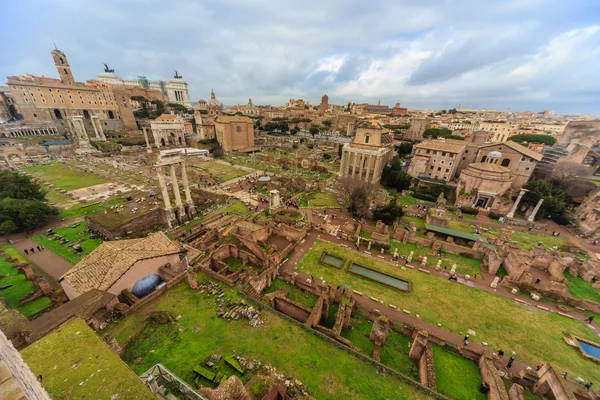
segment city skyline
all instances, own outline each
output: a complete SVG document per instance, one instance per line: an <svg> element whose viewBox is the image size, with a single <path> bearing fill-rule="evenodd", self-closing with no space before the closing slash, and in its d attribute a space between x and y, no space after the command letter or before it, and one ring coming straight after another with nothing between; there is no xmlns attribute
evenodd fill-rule
<svg viewBox="0 0 600 400"><path fill-rule="evenodd" d="M68 55L76 80L82 82L96 77L105 62L121 77L131 79L143 74L152 80L170 80L176 69L188 83L192 101L209 98L212 87L223 104L245 104L250 96L256 104L284 105L290 98L303 98L316 105L325 92L333 104L375 102L392 105L398 102L407 108L439 109L456 107L536 112L551 109L559 113L597 113L600 105L600 86L596 70L600 62L600 24L596 21L600 6L591 1L578 1L570 6L541 0L494 2L426 2L418 5L381 2L374 6L356 2L307 3L293 6L265 1L245 2L231 1L213 5L184 0L168 10L159 2L114 1L73 3L65 0L47 4L38 1L35 13L30 13L31 4L7 4L8 31L16 32L24 21L31 33L13 42L4 41L4 55L0 68L3 77L28 73L56 77L49 53L53 42Z"/></svg>

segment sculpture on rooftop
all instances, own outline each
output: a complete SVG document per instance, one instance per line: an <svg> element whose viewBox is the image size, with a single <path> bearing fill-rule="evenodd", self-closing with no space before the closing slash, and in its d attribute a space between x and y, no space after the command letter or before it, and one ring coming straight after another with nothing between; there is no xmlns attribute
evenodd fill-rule
<svg viewBox="0 0 600 400"><path fill-rule="evenodd" d="M114 69L109 69L108 65L106 64L108 63L103 63L105 67L104 72L110 73L114 73Z"/></svg>
<svg viewBox="0 0 600 400"><path fill-rule="evenodd" d="M179 79L183 78L181 77L183 76L179 75L177 70L174 70L175 72L174 78Z"/></svg>

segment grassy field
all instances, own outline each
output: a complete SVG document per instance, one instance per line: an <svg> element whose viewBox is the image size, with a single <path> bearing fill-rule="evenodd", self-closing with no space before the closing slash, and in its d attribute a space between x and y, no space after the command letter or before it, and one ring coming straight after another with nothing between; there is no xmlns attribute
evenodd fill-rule
<svg viewBox="0 0 600 400"><path fill-rule="evenodd" d="M59 216L60 220L67 220L91 214L97 211L105 209L106 207L123 204L123 199L119 198L115 198L104 201L82 204L77 203L66 209L61 209Z"/></svg>
<svg viewBox="0 0 600 400"><path fill-rule="evenodd" d="M71 262L75 264L77 263L102 243L102 239L98 238L92 239L90 232L84 233L87 229L87 225L83 221L70 226L54 229L55 233L62 236L70 242L63 245L57 240L52 240L44 233L32 237L33 240L41 244L48 249L61 256ZM78 243L82 246L83 251L79 253L72 249L72 246Z"/></svg>
<svg viewBox="0 0 600 400"><path fill-rule="evenodd" d="M403 206L411 206L415 204L417 200L417 199L411 196L399 196L397 200L397 204Z"/></svg>
<svg viewBox="0 0 600 400"><path fill-rule="evenodd" d="M428 397L391 376L378 374L376 368L319 338L296 325L268 312L263 312L262 316L267 322L262 328L252 328L245 319L234 321L219 318L212 303L214 298L193 291L186 283L182 283L167 292L154 302L124 319L110 325L103 333L112 335L121 343L139 332L145 308L168 311L174 316L182 315L177 322L187 329L183 333L173 324L162 325L155 329L151 325L142 332L125 351L124 358L136 373L140 374L159 361L184 380L193 384L194 374L192 370L203 357L215 353L224 356L234 353L269 364L293 379L298 379L307 386L314 397L320 399L381 399L385 398L404 399L423 399ZM225 295L234 301L240 300L235 289L224 287ZM201 274L197 277L200 282L207 278Z"/></svg>
<svg viewBox="0 0 600 400"><path fill-rule="evenodd" d="M52 302L47 296L43 296L24 305L19 305L19 301L26 297L36 290L32 282L26 278L24 274L19 273L18 269L14 267L0 256L0 276L6 276L0 279L0 286L11 284L12 286L6 289L0 290L0 294L12 308L21 312L24 316L29 317L50 306ZM10 256L18 259L22 262L26 262L26 259L12 246L7 245L0 247Z"/></svg>
<svg viewBox="0 0 600 400"><path fill-rule="evenodd" d="M38 177L60 189L69 191L88 187L104 183L106 183L106 180L94 174L73 169L62 163L54 162L50 164L42 164L25 168L26 171Z"/></svg>
<svg viewBox="0 0 600 400"><path fill-rule="evenodd" d="M302 290L296 286L291 285L281 279L277 279L272 282L271 286L264 291L263 295L282 289L285 289L287 292L287 297L292 300L308 308L312 309L316 303L318 298L317 296L311 293L306 292Z"/></svg>
<svg viewBox="0 0 600 400"><path fill-rule="evenodd" d="M527 232L516 231L511 235L511 240L519 242L519 247L523 249L532 249L537 247L538 242L542 242L544 246L549 247L557 246L559 248L567 243L567 239L560 237L555 237L550 235L546 235L538 234Z"/></svg>
<svg viewBox="0 0 600 400"><path fill-rule="evenodd" d="M315 192L311 194L308 199L308 206L311 207L336 208L340 208L340 205L335 194L332 192L326 190L321 192Z"/></svg>
<svg viewBox="0 0 600 400"><path fill-rule="evenodd" d="M385 343L381 350L381 362L385 365L418 381L419 379L418 364L416 360L412 360L408 356L412 342L412 338L390 330Z"/></svg>
<svg viewBox="0 0 600 400"><path fill-rule="evenodd" d="M600 303L600 294L598 290L592 288L593 283L584 281L581 277L575 277L565 271L564 275L568 282L568 288L572 295L577 298L590 300L596 302Z"/></svg>
<svg viewBox="0 0 600 400"><path fill-rule="evenodd" d="M472 277L474 277L475 273L481 273L480 269L482 262L481 260L469 257L449 253L445 253L441 267L446 267L449 271L454 263L457 265L456 272L460 274L468 274ZM422 247L418 248L415 244L410 243L402 244L401 242L394 240L390 240L390 254L393 254L396 248L398 249L398 254L402 256L408 256L412 250L413 254L413 262L417 262L416 257L427 257L427 266L435 267L440 257L431 257L429 254L431 253L431 249L427 247Z"/></svg>
<svg viewBox="0 0 600 400"><path fill-rule="evenodd" d="M248 174L245 170L228 165L225 165L212 161L208 162L204 162L197 165L199 168L208 173L214 178L218 179L223 182Z"/></svg>
<svg viewBox="0 0 600 400"><path fill-rule="evenodd" d="M415 223L417 229L425 229L425 220L417 217L406 216L402 216L404 217L401 217L401 222L404 222L408 224L408 223L413 222Z"/></svg>
<svg viewBox="0 0 600 400"><path fill-rule="evenodd" d="M482 383L482 378L478 366L475 362L446 350L433 343L434 362L434 366L436 377L436 384L438 392L457 400L487 400L487 395L483 394L478 391L478 386Z"/></svg>
<svg viewBox="0 0 600 400"><path fill-rule="evenodd" d="M123 362L116 353L109 348L83 320L75 319L50 334L24 349L21 353L24 359L31 368L35 375L43 375L43 385L53 398L62 399L117 399L142 400L155 398L139 379Z"/></svg>
<svg viewBox="0 0 600 400"><path fill-rule="evenodd" d="M569 371L569 375L578 376L594 381L600 380L600 369L590 361L584 359L563 341L564 331L592 340L598 340L593 332L580 321L567 319L554 313L545 313L535 308L524 306L509 299L487 292L449 281L411 269L402 270L396 266L324 241L317 241L298 263L298 268L301 272L310 273L329 282L353 289L420 315L423 321L433 325L441 322L442 328L458 335L463 335L469 329L476 331L476 336L472 336L472 341L488 343L491 348L502 348L506 351L515 351L518 358L532 365L537 365L540 361L551 362L561 371ZM413 283L412 293L404 293L345 272L350 262L356 262ZM340 270L322 265L318 261L324 251L347 260L344 268Z"/></svg>

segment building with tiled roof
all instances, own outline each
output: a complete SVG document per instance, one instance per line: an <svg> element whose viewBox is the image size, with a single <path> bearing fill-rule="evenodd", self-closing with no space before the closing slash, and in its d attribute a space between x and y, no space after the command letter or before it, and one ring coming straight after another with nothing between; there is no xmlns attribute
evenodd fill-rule
<svg viewBox="0 0 600 400"><path fill-rule="evenodd" d="M72 299L93 289L97 289L118 295L125 289L131 289L138 281L148 275L157 274L160 267L169 264L176 268L181 264L179 255L181 251L180 247L169 239L165 234L159 231L144 238L113 241L103 243L61 277L59 281L68 297Z"/></svg>
<svg viewBox="0 0 600 400"><path fill-rule="evenodd" d="M253 120L246 116L236 115L237 116L218 115L214 121L216 136L224 151L250 151L255 149L254 138L254 125Z"/></svg>
<svg viewBox="0 0 600 400"><path fill-rule="evenodd" d="M453 179L457 173L459 164L466 147L466 142L461 140L447 139L426 140L414 146L413 151L413 157L409 165L407 173L416 178L438 181L447 183Z"/></svg>

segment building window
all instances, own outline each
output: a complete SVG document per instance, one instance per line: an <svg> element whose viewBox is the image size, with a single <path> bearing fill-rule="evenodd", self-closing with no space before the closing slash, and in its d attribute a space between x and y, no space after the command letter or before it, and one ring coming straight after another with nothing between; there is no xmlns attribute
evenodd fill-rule
<svg viewBox="0 0 600 400"><path fill-rule="evenodd" d="M38 87L37 90L39 92L42 90Z"/></svg>
<svg viewBox="0 0 600 400"><path fill-rule="evenodd" d="M239 133L241 132L241 127L240 126L236 126L236 132Z"/></svg>
<svg viewBox="0 0 600 400"><path fill-rule="evenodd" d="M441 167L438 167L437 171L441 171Z"/></svg>
<svg viewBox="0 0 600 400"><path fill-rule="evenodd" d="M108 113L109 120L110 119L114 119L114 115L113 111L109 110Z"/></svg>
<svg viewBox="0 0 600 400"><path fill-rule="evenodd" d="M34 113L33 116L35 118L37 118L38 117L36 113Z"/></svg>
<svg viewBox="0 0 600 400"><path fill-rule="evenodd" d="M430 169L433 170L434 166L431 166Z"/></svg>
<svg viewBox="0 0 600 400"><path fill-rule="evenodd" d="M370 137L371 136L367 135L365 137L365 144L368 144L370 139Z"/></svg>
<svg viewBox="0 0 600 400"><path fill-rule="evenodd" d="M448 173L450 170L451 169L446 169L446 173Z"/></svg>
<svg viewBox="0 0 600 400"><path fill-rule="evenodd" d="M64 64L64 62L62 58L60 56L59 59L60 64Z"/></svg>
<svg viewBox="0 0 600 400"><path fill-rule="evenodd" d="M67 70L65 69L63 69L64 74L67 74Z"/></svg>
<svg viewBox="0 0 600 400"><path fill-rule="evenodd" d="M442 152L442 157L445 157L446 156L446 152Z"/></svg>
<svg viewBox="0 0 600 400"><path fill-rule="evenodd" d="M506 167L508 167L510 163L510 159L506 158L502 160L501 166Z"/></svg>
<svg viewBox="0 0 600 400"><path fill-rule="evenodd" d="M54 112L56 119L63 119L63 117L59 109L54 109Z"/></svg>
<svg viewBox="0 0 600 400"><path fill-rule="evenodd" d="M426 150L426 154L430 154L431 151L428 149Z"/></svg>

